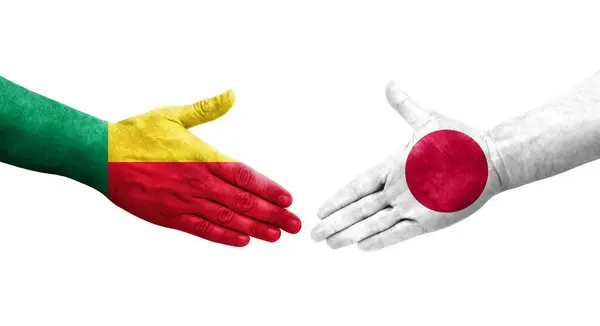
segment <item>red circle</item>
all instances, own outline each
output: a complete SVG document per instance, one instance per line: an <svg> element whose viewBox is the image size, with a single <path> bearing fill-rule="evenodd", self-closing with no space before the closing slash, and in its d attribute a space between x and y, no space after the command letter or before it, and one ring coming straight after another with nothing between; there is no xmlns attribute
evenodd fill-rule
<svg viewBox="0 0 600 326"><path fill-rule="evenodd" d="M440 130L428 134L419 140L411 150L406 161L405 174L408 187L416 200L429 209L439 212L455 212L466 208L475 202L484 190L488 175L488 166L485 154L477 142L467 135L456 130Z"/></svg>

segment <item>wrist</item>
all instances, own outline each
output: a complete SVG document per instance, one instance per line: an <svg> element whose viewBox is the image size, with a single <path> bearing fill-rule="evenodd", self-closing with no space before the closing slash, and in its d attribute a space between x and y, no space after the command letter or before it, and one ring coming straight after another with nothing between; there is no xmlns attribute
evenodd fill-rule
<svg viewBox="0 0 600 326"><path fill-rule="evenodd" d="M107 193L108 149L108 122L87 115L77 123L73 125L67 141L72 142L73 145L66 158L70 162L65 164L64 168L59 169L59 174L87 185L106 195Z"/></svg>
<svg viewBox="0 0 600 326"><path fill-rule="evenodd" d="M493 182L496 194L502 192L511 188L510 184L511 184L506 166L501 154L495 141L493 137L493 132L489 130L485 130L483 133L483 138L487 151L488 161L490 174L490 178L494 178L494 182Z"/></svg>

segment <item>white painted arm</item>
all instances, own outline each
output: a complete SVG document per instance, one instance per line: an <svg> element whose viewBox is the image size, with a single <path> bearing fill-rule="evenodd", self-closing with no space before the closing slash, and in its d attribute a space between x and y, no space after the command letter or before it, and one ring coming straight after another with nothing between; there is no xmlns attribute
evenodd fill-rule
<svg viewBox="0 0 600 326"><path fill-rule="evenodd" d="M325 202L316 215L323 220L311 231L314 241L326 241L331 248L339 248L354 244L364 250L377 250L451 225L473 214L495 195L503 191L555 175L596 159L600 158L600 72L560 97L487 131L472 127L434 111L423 110L393 83L388 86L387 97L392 107L401 114L414 131L413 136L403 148L372 168L361 174Z"/></svg>
<svg viewBox="0 0 600 326"><path fill-rule="evenodd" d="M493 163L500 177L503 190L511 189L529 183L556 175L578 166L600 158L600 73L596 73L571 90L559 97L518 117L497 125L487 133L496 150L491 153Z"/></svg>

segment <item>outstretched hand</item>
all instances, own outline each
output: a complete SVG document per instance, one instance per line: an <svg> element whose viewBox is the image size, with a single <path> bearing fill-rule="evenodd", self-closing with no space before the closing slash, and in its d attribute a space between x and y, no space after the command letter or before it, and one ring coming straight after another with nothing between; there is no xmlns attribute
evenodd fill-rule
<svg viewBox="0 0 600 326"><path fill-rule="evenodd" d="M282 229L290 233L297 233L301 227L301 221L293 214L284 208L291 206L292 200L290 193L276 183L242 163L238 162L219 152L187 130L191 127L214 120L227 113L234 103L235 96L231 90L218 96L185 106L161 108L109 125L108 168L108 198L121 208L145 220L158 225L183 231L208 240L232 246L246 246L252 237L272 242L279 240Z"/></svg>
<svg viewBox="0 0 600 326"><path fill-rule="evenodd" d="M389 103L413 129L414 135L403 148L372 168L357 177L324 203L317 214L322 221L312 230L311 237L318 242L324 240L334 249L357 243L359 248L367 251L380 249L428 232L435 231L453 224L471 215L502 188L492 160L495 154L491 141L484 131L473 128L461 122L444 116L436 112L421 110L394 82L387 86L386 95Z"/></svg>

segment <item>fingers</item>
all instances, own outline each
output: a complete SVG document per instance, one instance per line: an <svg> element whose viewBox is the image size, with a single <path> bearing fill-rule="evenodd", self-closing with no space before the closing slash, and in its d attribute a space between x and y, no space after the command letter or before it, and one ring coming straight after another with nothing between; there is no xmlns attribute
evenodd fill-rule
<svg viewBox="0 0 600 326"><path fill-rule="evenodd" d="M219 95L199 101L190 105L185 105L173 108L173 111L185 128L190 128L206 122L214 120L222 116L230 110L235 100L235 95L233 91L229 90Z"/></svg>
<svg viewBox="0 0 600 326"><path fill-rule="evenodd" d="M377 166L357 177L324 203L318 211L317 215L321 220L338 210L362 198L379 190L383 187L384 179L385 177L381 168Z"/></svg>
<svg viewBox="0 0 600 326"><path fill-rule="evenodd" d="M323 220L323 221L312 230L311 235L314 241L318 242L323 240L342 230L343 230L368 217L387 206L387 202L382 192L378 192L367 196L337 211Z"/></svg>
<svg viewBox="0 0 600 326"><path fill-rule="evenodd" d="M353 225L346 229L327 238L327 243L330 248L335 249L341 248L358 242L385 230L391 227L403 218L402 217L397 210L388 207L379 211L373 215L360 222Z"/></svg>
<svg viewBox="0 0 600 326"><path fill-rule="evenodd" d="M415 131L418 128L423 125L431 119L431 115L427 111L420 109L416 103L410 99L406 93L404 93L396 83L392 81L387 85L386 92L386 96L389 103L404 119Z"/></svg>
<svg viewBox="0 0 600 326"><path fill-rule="evenodd" d="M232 229L241 233L249 235L251 237L271 242L277 241L281 235L280 229L262 222L249 218L238 213L229 208L223 206L215 202L205 199L198 199L193 203L199 213L198 215L214 223L227 228Z"/></svg>
<svg viewBox="0 0 600 326"><path fill-rule="evenodd" d="M418 222L411 220L403 220L390 228L361 241L358 244L359 249L366 251L371 251L378 250L409 239L422 234L426 232L424 229Z"/></svg>
<svg viewBox="0 0 600 326"><path fill-rule="evenodd" d="M292 198L289 192L273 181L243 163L212 163L208 165L210 171L219 177L235 186L253 193L273 203L282 207L289 207L292 202Z"/></svg>
<svg viewBox="0 0 600 326"><path fill-rule="evenodd" d="M219 185L208 195L209 199L213 200L223 205L244 216L261 221L276 227L280 228L289 233L296 234L301 228L301 222L299 218L287 210L247 191L243 190L221 180Z"/></svg>
<svg viewBox="0 0 600 326"><path fill-rule="evenodd" d="M177 217L177 220L173 227L175 229L194 235L210 241L232 246L239 247L246 246L249 242L249 237L246 235L230 229L225 228L198 216L189 214L182 214Z"/></svg>

